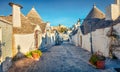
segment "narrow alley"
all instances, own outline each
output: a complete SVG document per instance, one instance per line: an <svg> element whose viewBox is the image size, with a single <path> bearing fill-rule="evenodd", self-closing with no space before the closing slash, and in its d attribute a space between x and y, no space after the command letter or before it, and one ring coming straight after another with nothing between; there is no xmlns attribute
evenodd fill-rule
<svg viewBox="0 0 120 72"><path fill-rule="evenodd" d="M114 72L110 70L106 71L108 70L102 70L96 69L90 65L89 66L88 61L90 57L90 53L87 51L83 50L83 49L70 44L66 42L66 43L61 44L63 45L52 46L51 48L47 48L49 49L45 52L43 52L43 54L40 60L36 62L34 60L32 64L31 64L24 62L23 65L28 65L30 65L28 66L21 66L25 68L19 68L19 65L20 63L17 64L18 68L16 67L12 67L14 68L9 69L9 72L22 72L20 71L25 72L102 72L100 71L105 72ZM32 61L28 61L26 62L30 62Z"/></svg>

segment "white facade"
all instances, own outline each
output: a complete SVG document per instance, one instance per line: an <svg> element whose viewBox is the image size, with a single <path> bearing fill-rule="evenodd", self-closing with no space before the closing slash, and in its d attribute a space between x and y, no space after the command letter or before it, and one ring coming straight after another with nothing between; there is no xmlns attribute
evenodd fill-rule
<svg viewBox="0 0 120 72"><path fill-rule="evenodd" d="M55 33L52 33L48 31L46 34L46 45L54 45L55 43Z"/></svg>
<svg viewBox="0 0 120 72"><path fill-rule="evenodd" d="M90 34L88 34L82 37L82 48L87 49L85 50L91 51L90 47L91 49L90 44Z"/></svg>
<svg viewBox="0 0 120 72"><path fill-rule="evenodd" d="M110 48L109 50L111 43L111 37L110 39L107 35L108 31L112 28L110 27L105 27L107 28L96 29L96 30L91 32L91 34L89 33L86 34L82 34L80 28L79 31L78 30L77 34L73 35L72 38L72 43L77 46L78 46L78 44L83 48L86 50L90 51L91 53L91 44L93 48L93 52L97 52L98 51L102 52L104 56L108 57L109 56ZM106 20L116 20L120 15L120 0L115 0L115 4L112 4L106 8ZM113 50L113 54L114 53L116 57L120 59L120 48L119 46L117 47ZM117 24L112 27L117 31L117 32L120 37L120 23ZM90 41L91 35L92 37L92 44Z"/></svg>
<svg viewBox="0 0 120 72"><path fill-rule="evenodd" d="M12 32L13 34L12 29L12 24L9 22L5 20L0 18L0 63L4 61L6 57L12 57Z"/></svg>
<svg viewBox="0 0 120 72"><path fill-rule="evenodd" d="M93 31L92 34L92 40L93 52L97 52L98 51L102 52L104 56L108 57L109 55L109 49L110 43L110 39L107 35L107 34L110 29L110 27L106 27L108 28L96 29L96 31ZM77 46L81 46L81 48L85 48L83 49L87 50L91 52L91 46L90 37L90 33L86 34L87 35L82 35L82 41L81 39L80 35L81 37L81 33L77 32L77 34L73 35L72 38L72 44L76 45ZM118 33L119 36L120 34L120 24L118 24L114 26L114 28ZM114 52L118 57L119 59L120 57L120 52L118 51L114 51ZM116 48L119 50L120 50L120 48Z"/></svg>
<svg viewBox="0 0 120 72"><path fill-rule="evenodd" d="M18 50L17 49L19 45L20 47L20 53L21 51L24 55L27 51L28 53L30 50L35 48L35 44L33 43L35 43L34 34L35 33L31 34L22 35L18 34L14 34L15 42L15 47L17 52Z"/></svg>

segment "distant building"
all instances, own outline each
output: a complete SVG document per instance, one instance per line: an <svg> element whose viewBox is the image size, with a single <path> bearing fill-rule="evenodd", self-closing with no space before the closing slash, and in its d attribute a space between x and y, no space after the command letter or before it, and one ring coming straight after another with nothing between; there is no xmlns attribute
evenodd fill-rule
<svg viewBox="0 0 120 72"><path fill-rule="evenodd" d="M78 43L81 43L79 42L80 38L79 40L80 36L81 33L82 35L80 27L81 26L80 21L80 20L79 18L77 22L72 29L72 32L70 34L70 42L75 45L77 46L81 46L82 45Z"/></svg>

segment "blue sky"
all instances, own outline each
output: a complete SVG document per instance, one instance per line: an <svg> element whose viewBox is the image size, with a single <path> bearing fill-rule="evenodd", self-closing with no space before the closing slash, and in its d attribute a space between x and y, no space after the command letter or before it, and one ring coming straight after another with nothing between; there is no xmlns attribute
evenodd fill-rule
<svg viewBox="0 0 120 72"><path fill-rule="evenodd" d="M37 10L41 17L42 17L43 21L47 22L48 21L50 22L52 26L55 26L59 24L64 24L66 26L70 27L74 24L75 24L79 17L80 18L85 18L86 16L92 8L94 3L95 3L97 7L105 13L105 10L106 6L111 5L109 4L114 3L114 0L0 0L0 15L4 15L5 16L11 14L12 14L12 9L8 4L9 2L13 2L19 4L23 6L23 9L20 11L25 15L30 11L33 6L34 6L36 10Z"/></svg>

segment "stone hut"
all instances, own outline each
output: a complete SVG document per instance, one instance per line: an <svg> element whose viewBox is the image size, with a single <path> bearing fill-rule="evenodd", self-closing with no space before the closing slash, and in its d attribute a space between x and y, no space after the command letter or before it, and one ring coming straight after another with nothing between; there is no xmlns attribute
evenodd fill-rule
<svg viewBox="0 0 120 72"><path fill-rule="evenodd" d="M13 56L16 56L14 55L18 52L17 48L18 46L20 47L20 51L25 54L27 52L34 49L38 49L41 44L42 40L42 36L46 36L45 35L47 23L43 22L43 21L40 16L37 12L34 7L31 10L27 15L26 17L20 10L23 8L21 5L13 3L9 3L9 4L12 8L12 15L6 16L0 16L0 18L4 19L9 22L11 22L13 26L13 30L12 39L13 40L12 49Z"/></svg>

